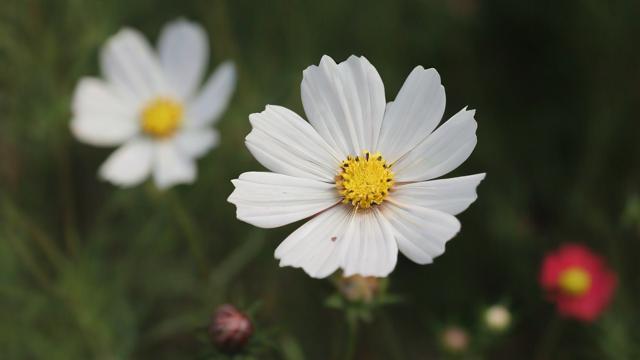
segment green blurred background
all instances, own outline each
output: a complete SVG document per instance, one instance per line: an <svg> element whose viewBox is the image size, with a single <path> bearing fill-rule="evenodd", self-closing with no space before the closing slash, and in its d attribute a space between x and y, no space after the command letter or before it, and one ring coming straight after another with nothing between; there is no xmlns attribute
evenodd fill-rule
<svg viewBox="0 0 640 360"><path fill-rule="evenodd" d="M519 1L507 0L341 1L156 0L152 1L4 0L0 5L0 359L194 359L209 351L205 328L215 307L227 301L251 311L260 337L272 348L258 358L340 359L347 334L343 314L324 305L335 289L329 281L311 279L299 269L279 268L272 251L298 224L270 231L256 229L235 219L235 207L225 201L233 188L229 180L258 166L242 143L249 130L248 113L261 111L265 104L280 104L303 114L299 93L302 70L327 54L340 62L352 54L367 56L381 74L391 100L414 65L437 68L447 91L447 117L467 105L478 110L478 146L470 158L454 175L488 172L476 203L460 216L463 231L448 244L446 253L429 266L418 266L402 257L390 279L390 291L403 297L403 302L376 310L372 322L362 325L355 357L359 359L435 359L451 357L439 348L440 331L450 324L467 328L473 341L482 307L498 302L508 303L515 319L512 329L477 354L457 356L498 359L640 359L640 266L640 155L638 107L640 103L640 3L633 0ZM98 179L96 172L111 150L81 145L69 134L70 98L79 77L99 74L96 55L104 41L124 25L140 29L154 42L163 24L181 16L200 22L210 34L213 66L228 58L236 62L239 73L237 91L219 125L222 144L199 161L198 182L162 193L149 185L120 190ZM618 273L620 285L611 308L593 325L563 321L552 346L546 340L556 316L553 306L545 301L537 281L539 264L545 252L568 240L585 244L601 253Z"/></svg>

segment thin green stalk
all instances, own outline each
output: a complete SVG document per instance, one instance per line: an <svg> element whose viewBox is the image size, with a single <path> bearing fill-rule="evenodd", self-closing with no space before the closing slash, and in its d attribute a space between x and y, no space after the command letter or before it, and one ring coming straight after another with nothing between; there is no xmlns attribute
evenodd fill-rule
<svg viewBox="0 0 640 360"><path fill-rule="evenodd" d="M347 350L345 354L345 360L353 360L356 353L358 329L358 322L355 317L347 316L348 333L347 344Z"/></svg>
<svg viewBox="0 0 640 360"><path fill-rule="evenodd" d="M196 225L191 216L184 207L181 201L173 194L169 194L171 202L171 205L177 220L185 235L191 253L198 266L201 273L206 277L209 266L205 257L202 244L201 237Z"/></svg>
<svg viewBox="0 0 640 360"><path fill-rule="evenodd" d="M232 58L239 59L238 52L232 31L231 24L228 19L230 18L228 14L227 3L223 0L219 0L212 3L206 2L207 7L211 6L213 9L214 30L217 35L216 40L213 44L214 48L214 53L219 56L219 54L226 54Z"/></svg>
<svg viewBox="0 0 640 360"><path fill-rule="evenodd" d="M58 161L60 170L59 173L59 182L61 202L63 207L62 211L64 231L64 238L68 253L72 256L76 255L78 248L78 237L75 208L71 181L71 168L69 162L67 149L64 145L60 145L55 149L57 161Z"/></svg>
<svg viewBox="0 0 640 360"><path fill-rule="evenodd" d="M189 250L198 268L203 277L206 277L209 266L204 255L203 248L201 244L201 237L195 223L190 215L184 207L181 201L171 192L159 192L152 184L148 184L145 188L147 194L153 201L157 202L163 200L168 203L174 216L186 239Z"/></svg>
<svg viewBox="0 0 640 360"><path fill-rule="evenodd" d="M386 310L381 309L379 317L383 324L382 329L384 330L385 338L390 340L389 342L389 346L394 359L403 359L407 358L404 354L404 349L398 345L402 342L397 341L398 332L394 328L394 324Z"/></svg>
<svg viewBox="0 0 640 360"><path fill-rule="evenodd" d="M12 218L18 226L31 235L31 237L39 247L53 266L58 269L62 267L66 261L65 257L61 251L57 247L52 239L25 215L9 200L5 198L4 205L5 210L8 216Z"/></svg>
<svg viewBox="0 0 640 360"><path fill-rule="evenodd" d="M13 236L7 234L6 238L9 239L9 242L14 250L14 252L18 257L26 268L33 276L40 285L47 290L51 290L51 280L48 276L46 272L39 266L33 256L24 246L20 241L16 241Z"/></svg>
<svg viewBox="0 0 640 360"><path fill-rule="evenodd" d="M210 272L210 281L213 285L212 290L219 292L224 290L229 282L250 262L260 253L265 243L263 232L258 231L254 231L247 239L238 246L218 265Z"/></svg>

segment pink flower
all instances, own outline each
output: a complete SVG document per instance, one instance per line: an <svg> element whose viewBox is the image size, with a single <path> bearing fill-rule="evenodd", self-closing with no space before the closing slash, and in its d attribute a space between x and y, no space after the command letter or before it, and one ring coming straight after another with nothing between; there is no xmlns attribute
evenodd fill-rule
<svg viewBox="0 0 640 360"><path fill-rule="evenodd" d="M594 321L606 308L610 302L617 284L616 274L610 269L601 256L594 253L586 247L578 244L565 244L555 251L547 255L543 262L540 275L541 286L546 290L550 300L555 302L559 313L564 316L570 317L587 322Z"/></svg>

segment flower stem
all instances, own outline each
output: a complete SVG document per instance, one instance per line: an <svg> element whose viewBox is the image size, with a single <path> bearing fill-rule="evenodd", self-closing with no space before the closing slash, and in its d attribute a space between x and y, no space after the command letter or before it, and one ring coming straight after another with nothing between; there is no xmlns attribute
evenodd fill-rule
<svg viewBox="0 0 640 360"><path fill-rule="evenodd" d="M207 274L208 265L202 249L200 237L195 223L191 216L187 211L178 197L172 192L161 192L151 184L145 187L147 195L154 201L167 204L171 209L179 226L184 234L191 254L198 268L198 270L205 278Z"/></svg>
<svg viewBox="0 0 640 360"><path fill-rule="evenodd" d="M59 172L60 202L63 206L62 211L63 220L64 238L68 253L72 256L76 256L78 249L78 238L76 214L72 188L72 180L71 169L68 156L68 151L65 145L59 145L54 150L58 162L58 166L62 170Z"/></svg>
<svg viewBox="0 0 640 360"><path fill-rule="evenodd" d="M357 343L358 322L356 318L351 316L347 316L348 334L347 350L345 356L344 360L350 360L354 359Z"/></svg>
<svg viewBox="0 0 640 360"><path fill-rule="evenodd" d="M265 243L264 233L258 231L253 231L245 241L238 246L210 272L209 279L213 288L218 293L222 292L226 289L229 282L249 263L260 253Z"/></svg>
<svg viewBox="0 0 640 360"><path fill-rule="evenodd" d="M201 273L205 276L207 275L208 264L204 255L201 238L198 234L197 227L193 219L183 205L179 198L176 197L174 193L169 193L171 205L179 225L180 225L184 233L191 253Z"/></svg>
<svg viewBox="0 0 640 360"><path fill-rule="evenodd" d="M15 224L29 235L35 242L43 253L54 267L58 269L65 265L66 260L65 257L50 237L17 208L18 207L5 197L4 205L5 211L8 217L14 220Z"/></svg>
<svg viewBox="0 0 640 360"><path fill-rule="evenodd" d="M48 276L46 272L39 266L33 256L28 250L24 248L24 244L19 241L15 240L12 235L8 234L7 237L11 246L13 247L14 252L22 262L25 267L29 270L36 280L44 289L49 290L51 289L51 280Z"/></svg>

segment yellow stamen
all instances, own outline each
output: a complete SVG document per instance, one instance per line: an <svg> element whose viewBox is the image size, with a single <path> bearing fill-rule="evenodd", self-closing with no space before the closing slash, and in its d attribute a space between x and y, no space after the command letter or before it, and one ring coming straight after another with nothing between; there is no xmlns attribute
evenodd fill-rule
<svg viewBox="0 0 640 360"><path fill-rule="evenodd" d="M163 138L173 135L182 123L183 113L183 109L181 104L168 98L157 98L149 103L143 111L141 116L142 128L144 132L154 137Z"/></svg>
<svg viewBox="0 0 640 360"><path fill-rule="evenodd" d="M353 157L349 156L342 163L340 167L341 171L336 179L336 185L340 194L343 196L343 203L349 203L358 208L370 208L373 204L380 205L385 199L394 183L394 175L384 159L379 152L373 154L368 151L363 151L361 156Z"/></svg>
<svg viewBox="0 0 640 360"><path fill-rule="evenodd" d="M570 267L562 272L558 280L558 284L560 288L564 293L575 296L579 296L584 294L590 288L591 284L591 276L587 271L580 267Z"/></svg>

